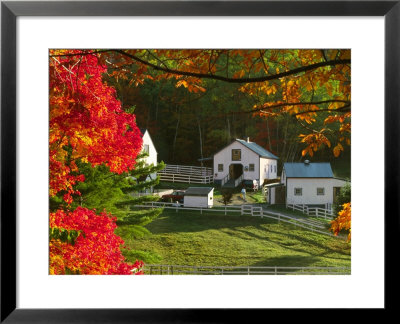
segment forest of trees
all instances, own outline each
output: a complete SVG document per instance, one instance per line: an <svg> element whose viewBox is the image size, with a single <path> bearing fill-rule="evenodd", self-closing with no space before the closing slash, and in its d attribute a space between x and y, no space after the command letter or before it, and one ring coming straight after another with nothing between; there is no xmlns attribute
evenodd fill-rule
<svg viewBox="0 0 400 324"><path fill-rule="evenodd" d="M139 68L134 59L130 65L131 71L122 73L118 67L108 75L107 81L114 86L125 110L134 111L139 126L149 130L159 153L159 159L171 164L200 165L199 159L208 158L236 138L249 138L280 157L279 168L284 161L293 162L299 161L306 155L314 161L330 161L335 163L338 156L348 163L350 159L350 150L345 148L350 142L350 129L342 130L350 125L350 76L349 63L325 67L307 72L262 82L238 83L200 76L196 79L184 76L172 77L159 70L143 65ZM152 50L144 50L134 53L150 63L162 67L169 65L171 69L180 66L182 57L191 57L193 64L211 66L219 75L244 76L260 75L260 71L268 75L271 71L288 70L291 63L295 69L302 54L309 62L349 57L349 50L343 50L289 51L243 51L237 54L232 51L187 51L163 52ZM319 148L304 152L310 144L299 136L303 134L313 135L307 138ZM138 68L146 69L141 80L132 79L132 73L136 73ZM292 105L283 107L284 101ZM200 72L201 66L195 69ZM217 68L218 64L224 65Z"/></svg>

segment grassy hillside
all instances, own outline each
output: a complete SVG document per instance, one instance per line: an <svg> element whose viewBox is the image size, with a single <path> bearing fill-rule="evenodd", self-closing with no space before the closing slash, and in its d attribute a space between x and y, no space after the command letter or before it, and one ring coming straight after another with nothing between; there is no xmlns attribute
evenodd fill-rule
<svg viewBox="0 0 400 324"><path fill-rule="evenodd" d="M165 210L160 217L146 227L154 234L149 236L137 239L124 236L123 228L118 229L126 244L132 250L124 253L131 262L138 256L148 263L179 265L217 266L350 266L350 245L342 240L305 230L297 229L293 226L264 218L245 216L226 216L209 212L201 214L197 212L183 211L178 212ZM134 249L148 251L148 254L135 255Z"/></svg>

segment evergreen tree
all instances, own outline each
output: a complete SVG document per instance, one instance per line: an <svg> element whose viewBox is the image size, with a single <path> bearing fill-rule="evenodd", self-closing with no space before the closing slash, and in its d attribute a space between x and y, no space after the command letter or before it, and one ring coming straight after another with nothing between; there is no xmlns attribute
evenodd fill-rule
<svg viewBox="0 0 400 324"><path fill-rule="evenodd" d="M74 199L73 208L80 206L95 210L99 212L105 211L111 214L117 218L117 234L123 238L126 243L134 243L134 239L152 234L144 227L158 217L162 212L163 208L139 208L134 206L143 204L145 202L157 201L159 197L147 193L151 192L153 187L159 183L159 177L155 174L164 168L165 164L161 162L156 165L146 165L145 158L148 154L144 152L137 156L135 168L128 173L117 174L111 172L107 166L103 165L92 167L90 163L84 163L77 161L78 168L85 175L85 181L77 184L76 188L82 194ZM157 262L160 256L152 252L138 251L122 249L122 252L129 261L139 259L148 263ZM63 207L62 192L60 195L50 199L50 209L55 210Z"/></svg>

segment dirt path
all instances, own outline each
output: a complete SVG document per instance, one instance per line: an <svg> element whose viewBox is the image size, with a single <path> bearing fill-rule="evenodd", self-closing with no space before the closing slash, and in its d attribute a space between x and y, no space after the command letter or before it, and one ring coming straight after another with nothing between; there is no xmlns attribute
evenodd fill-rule
<svg viewBox="0 0 400 324"><path fill-rule="evenodd" d="M251 204L255 204L254 200L252 199L247 195L246 196L246 201L243 200L240 193L236 193L234 194L233 195L231 201L228 205L228 206L233 205L238 206L236 205ZM222 198L223 197L216 197L218 198L214 199L214 205L217 206L224 206L224 204Z"/></svg>

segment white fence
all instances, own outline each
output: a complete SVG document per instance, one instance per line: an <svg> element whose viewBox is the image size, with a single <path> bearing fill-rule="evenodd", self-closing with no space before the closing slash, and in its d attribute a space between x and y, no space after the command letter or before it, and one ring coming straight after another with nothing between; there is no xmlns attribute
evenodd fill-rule
<svg viewBox="0 0 400 324"><path fill-rule="evenodd" d="M285 275L289 274L298 275L347 275L351 274L351 267L292 267L270 266L198 266L176 265L152 264L145 264L143 270L145 274L156 275L180 275L178 274L187 275L235 275Z"/></svg>
<svg viewBox="0 0 400 324"><path fill-rule="evenodd" d="M165 168L157 173L160 177L160 180L164 181L173 182L193 183L202 184L206 184L213 183L213 172L212 168L192 166L178 165L173 165L167 164Z"/></svg>
<svg viewBox="0 0 400 324"><path fill-rule="evenodd" d="M310 216L320 217L325 219L330 218L328 219L332 219L334 215L332 209L321 208L317 207L310 207L306 205L288 204L286 207L290 209L299 211Z"/></svg>
<svg viewBox="0 0 400 324"><path fill-rule="evenodd" d="M188 210L200 211L201 215L204 212L217 212L224 213L224 215L228 215L228 213L234 213L240 215L245 215L272 219L293 225L297 227L309 230L314 232L333 237L345 238L341 236L336 236L327 230L325 226L320 223L311 221L306 219L301 219L262 209L263 207L251 205L229 206L215 206L211 208L197 207L185 207L181 204L160 202L148 202L141 205L135 205L135 207L160 208L172 209L178 212Z"/></svg>

